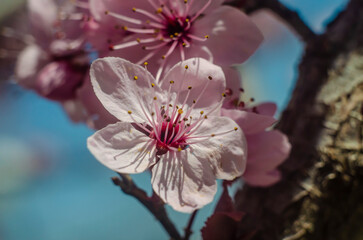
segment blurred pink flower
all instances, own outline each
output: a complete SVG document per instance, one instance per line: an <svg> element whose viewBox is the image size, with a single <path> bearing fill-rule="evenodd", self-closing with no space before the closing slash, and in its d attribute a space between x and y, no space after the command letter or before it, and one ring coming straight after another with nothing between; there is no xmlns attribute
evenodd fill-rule
<svg viewBox="0 0 363 240"><path fill-rule="evenodd" d="M25 48L20 54L17 61L15 72L18 83L24 87L35 90L41 95L52 100L63 101L75 98L75 92L78 87L82 85L83 77L88 72L89 59L83 49L85 42L81 29L81 21L83 14L76 12L76 8L73 4L65 3L61 5L57 5L53 0L28 0L28 4L29 18L34 42ZM76 22L70 17L73 13L77 17Z"/></svg>
<svg viewBox="0 0 363 240"><path fill-rule="evenodd" d="M242 129L246 137L248 150L246 171L242 177L249 184L255 186L267 186L272 185L279 181L281 177L277 167L286 160L290 152L291 146L286 136L277 130L265 131L269 127L276 121L273 117L276 111L276 105L272 103L264 103L252 108L239 107L240 109L230 107L230 109L222 109L222 116L226 116L232 118Z"/></svg>
<svg viewBox="0 0 363 240"><path fill-rule="evenodd" d="M90 38L96 48L105 51L101 56L110 56L110 54L126 58L134 63L141 64L148 60L150 72L159 80L163 72L167 72L176 63L192 57L201 57L221 66L228 66L244 62L248 57L252 55L263 40L263 36L253 22L241 10L231 7L222 5L223 0L165 0L161 1L149 0L125 0L121 1L113 0L90 0L90 10L94 18L90 20L88 29ZM111 54L107 49L114 50Z"/></svg>
<svg viewBox="0 0 363 240"><path fill-rule="evenodd" d="M151 168L153 189L162 199L176 210L184 212L190 212L211 202L216 192L216 178L231 180L243 173L245 168L246 152L245 138L242 131L236 127L236 123L231 119L220 116L225 86L225 78L221 68L203 59L190 59L176 65L167 72L160 88L153 76L141 66L133 64L123 59L109 57L96 60L91 67L91 80L96 94L106 109L116 117L120 122L108 126L97 132L88 139L88 147L93 154L102 164L115 171L122 173L139 173Z"/></svg>

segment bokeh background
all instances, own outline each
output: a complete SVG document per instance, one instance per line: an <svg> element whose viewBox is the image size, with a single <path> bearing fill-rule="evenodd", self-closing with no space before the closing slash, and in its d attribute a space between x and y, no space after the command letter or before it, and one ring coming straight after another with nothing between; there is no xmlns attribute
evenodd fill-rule
<svg viewBox="0 0 363 240"><path fill-rule="evenodd" d="M159 224L149 212L134 199L123 194L109 179L116 174L96 161L86 148L86 140L93 132L85 126L72 123L58 104L44 99L32 92L26 91L13 83L12 75L1 74L0 84L0 240L7 240L74 240L91 240L106 239L110 240L129 239L168 239L167 235ZM266 39L262 47L240 68L247 97L254 97L258 102L269 101L277 102L280 114L287 104L297 77L297 68L305 47L297 36L282 22L265 12L259 12L252 17L264 34ZM322 33L329 21L344 8L348 0L280 0L289 7L298 12L306 23L317 33ZM21 17L16 10L23 5L23 0L0 0L0 25L12 23L9 19L4 24L4 19ZM200 239L199 230L213 210L216 203L215 201L198 212L193 229L195 233L191 239ZM11 72L13 67L11 63L16 53L12 48L10 54L4 54L4 46L0 46L0 73ZM169 215L182 232L188 220L188 215L176 212L168 208ZM149 172L133 176L137 184L151 193Z"/></svg>

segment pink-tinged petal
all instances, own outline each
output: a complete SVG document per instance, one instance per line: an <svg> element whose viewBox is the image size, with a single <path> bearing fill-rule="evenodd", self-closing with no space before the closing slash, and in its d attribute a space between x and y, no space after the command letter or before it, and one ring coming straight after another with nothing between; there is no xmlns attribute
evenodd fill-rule
<svg viewBox="0 0 363 240"><path fill-rule="evenodd" d="M206 5L209 0L194 0L189 12L189 14L193 16L196 13ZM211 2L209 6L203 11L203 14L209 14L213 11L221 6L224 1L225 0L211 0ZM170 1L175 1L173 0L172 0Z"/></svg>
<svg viewBox="0 0 363 240"><path fill-rule="evenodd" d="M75 40L71 39L58 40L52 41L52 42L49 47L49 51L50 51L52 55L59 57L75 54L80 51L80 50L84 45L85 41L84 40L80 38Z"/></svg>
<svg viewBox="0 0 363 240"><path fill-rule="evenodd" d="M19 55L16 63L15 72L16 78L18 83L22 86L28 88L35 88L36 76L41 68L45 65L48 60L48 56L39 46L35 45L30 45L24 49Z"/></svg>
<svg viewBox="0 0 363 240"><path fill-rule="evenodd" d="M237 69L233 67L224 67L221 69L223 69L226 79L227 97L225 101L229 101L233 99L239 98L240 94L241 82L241 75Z"/></svg>
<svg viewBox="0 0 363 240"><path fill-rule="evenodd" d="M72 99L75 97L76 91L81 84L83 79L84 73L83 71L79 71L73 68L68 62L64 61L57 62L52 62L46 65L38 74L35 87L38 93L43 96L52 100L62 101Z"/></svg>
<svg viewBox="0 0 363 240"><path fill-rule="evenodd" d="M272 185L278 182L281 178L281 174L278 170L274 170L266 172L260 171L250 171L247 169L245 175L244 173L243 178L246 182L248 184L252 186L267 187Z"/></svg>
<svg viewBox="0 0 363 240"><path fill-rule="evenodd" d="M84 107L80 101L76 100L69 100L62 103L63 108L68 115L71 120L75 123L84 122L86 122L88 118L88 116L86 112Z"/></svg>
<svg viewBox="0 0 363 240"><path fill-rule="evenodd" d="M107 111L96 96L93 90L90 80L89 76L87 75L82 86L77 93L77 97L84 107L87 113L88 117L88 124L91 128L96 129L101 129L105 127L110 124L116 123L117 119Z"/></svg>
<svg viewBox="0 0 363 240"><path fill-rule="evenodd" d="M243 174L246 166L247 152L247 147L245 137L242 130L239 127L236 131L235 128L239 126L232 120L226 117L208 117L193 135L194 137L205 136L208 138L195 138L195 141L201 141L191 145L191 147L196 156L202 156L209 161L212 166L217 178L231 180Z"/></svg>
<svg viewBox="0 0 363 240"><path fill-rule="evenodd" d="M170 70L162 81L162 89L167 92L170 85L170 81L175 81L171 86L171 91L177 93L180 91L179 104L183 103L189 93L186 103L189 107L193 105L193 100L198 100L194 107L197 117L202 109L207 114L211 109L217 109L210 114L220 115L220 108L219 106L221 102L225 88L225 79L224 74L221 68L201 58L193 58L179 63ZM193 89L188 90L189 86Z"/></svg>
<svg viewBox="0 0 363 240"><path fill-rule="evenodd" d="M200 36L209 35L209 39L203 43L213 54L215 63L219 65L229 65L241 63L243 62L253 54L259 46L263 40L263 37L261 33L254 23L250 20L248 16L238 9L227 6L222 6L210 14L195 22L193 27L195 35ZM220 42L222 38L224 42Z"/></svg>
<svg viewBox="0 0 363 240"><path fill-rule="evenodd" d="M257 112L260 114L273 117L275 114L277 110L277 105L275 103L269 102L265 102L267 103L262 103L257 106L256 107Z"/></svg>
<svg viewBox="0 0 363 240"><path fill-rule="evenodd" d="M109 58L98 59L92 63L90 73L91 81L96 95L105 108L113 115L120 120L124 122L146 122L147 118L146 118L143 110L150 114L152 112L150 109L155 96L159 100L161 91L157 84L153 89L151 86L155 81L152 75L142 67L120 58L108 57ZM129 111L132 113L132 117L130 116Z"/></svg>
<svg viewBox="0 0 363 240"><path fill-rule="evenodd" d="M46 48L50 42L53 36L54 25L57 20L57 7L56 3L52 0L28 0L28 6L29 16L33 32L33 36L37 39L37 43L44 48Z"/></svg>
<svg viewBox="0 0 363 240"><path fill-rule="evenodd" d="M284 161L285 161L288 156L290 152L291 146L286 136L277 130L272 131L264 132L258 134L252 135L247 136L248 146L248 156L247 169L254 170L269 171L274 169Z"/></svg>
<svg viewBox="0 0 363 240"><path fill-rule="evenodd" d="M183 212L191 212L196 209L198 209L211 202L217 190L217 186L214 174L207 160L199 157L191 152L189 148L180 152L175 153L176 158L171 151L161 156L159 161L152 169L152 181L153 189L163 201L172 206L173 209Z"/></svg>
<svg viewBox="0 0 363 240"><path fill-rule="evenodd" d="M268 116L245 111L241 110L237 110L225 109L223 108L221 112L222 116L225 116L230 118L234 120L243 130L246 135L255 134L264 130L269 127L274 123L277 121L272 117Z"/></svg>
<svg viewBox="0 0 363 240"><path fill-rule="evenodd" d="M122 173L139 173L144 171L154 164L155 160L155 156L153 154L153 150L154 146L150 140L150 138L143 133L133 127L133 125L129 123L124 123L118 122L118 123L110 125L96 132L95 134L88 138L87 144L88 148L98 161L107 167L115 171Z"/></svg>

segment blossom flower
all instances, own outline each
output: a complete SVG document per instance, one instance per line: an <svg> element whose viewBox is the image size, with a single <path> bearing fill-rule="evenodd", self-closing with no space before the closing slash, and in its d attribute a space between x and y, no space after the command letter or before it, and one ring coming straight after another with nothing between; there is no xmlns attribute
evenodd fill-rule
<svg viewBox="0 0 363 240"><path fill-rule="evenodd" d="M102 50L110 49L115 51L114 53L106 51L102 56L116 55L125 58L135 63L140 64L149 61L149 69L159 80L163 72L167 72L175 63L194 57L201 57L221 66L226 67L244 62L249 56L253 54L262 41L263 36L251 20L240 10L227 6L222 6L223 0L147 0L125 0L121 1L111 0L90 0L90 10L95 20L90 22L91 27L89 27L91 36L90 41L94 43L95 47Z"/></svg>
<svg viewBox="0 0 363 240"><path fill-rule="evenodd" d="M226 108L222 109L222 116L227 116L236 121L245 134L248 148L246 171L242 177L249 185L265 187L275 184L281 179L281 175L277 168L280 164L286 160L289 155L291 147L287 137L278 130L265 131L269 127L276 121L273 117L277 109L275 104L271 103L264 103L251 108L245 106L243 102L236 107L229 106L229 109Z"/></svg>
<svg viewBox="0 0 363 240"><path fill-rule="evenodd" d="M110 169L122 173L140 173L150 168L152 175L152 187L162 200L169 204L176 210L184 212L190 212L211 202L216 192L216 178L227 179L231 180L243 173L245 168L246 152L246 146L243 132L237 127L235 122L229 118L220 116L225 86L225 78L221 68L203 59L197 58L187 60L176 65L167 73L160 87L153 76L144 68L119 58L108 57L96 60L91 67L90 76L96 95L107 110L121 121L108 126L98 131L88 139L88 148L99 161Z"/></svg>
<svg viewBox="0 0 363 240"><path fill-rule="evenodd" d="M71 14L75 12L75 6L69 3L59 7L53 0L28 0L29 19L31 24L34 42L25 48L20 54L18 58L15 71L17 80L20 85L35 90L41 95L52 100L63 101L68 100L75 97L75 90L82 84L83 78L87 71L89 59L83 49L85 43L85 39L80 31L80 22L75 22L69 18L62 20L58 13L63 14Z"/></svg>

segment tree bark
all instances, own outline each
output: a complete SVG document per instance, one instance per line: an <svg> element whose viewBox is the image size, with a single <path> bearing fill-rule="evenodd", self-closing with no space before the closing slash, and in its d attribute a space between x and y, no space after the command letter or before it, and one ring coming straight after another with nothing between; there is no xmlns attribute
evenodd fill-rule
<svg viewBox="0 0 363 240"><path fill-rule="evenodd" d="M239 226L239 236L255 231L253 239L266 240L283 239L287 240L302 239L316 240L329 239L363 239L363 231L361 227L363 223L363 128L362 112L363 106L363 0L351 0L344 11L329 25L325 33L307 40L305 53L299 67L299 76L293 95L276 128L280 130L288 136L292 144L291 154L287 161L279 167L284 178L277 184L267 188L245 187L236 194L235 198L238 210L245 211L247 215Z"/></svg>

